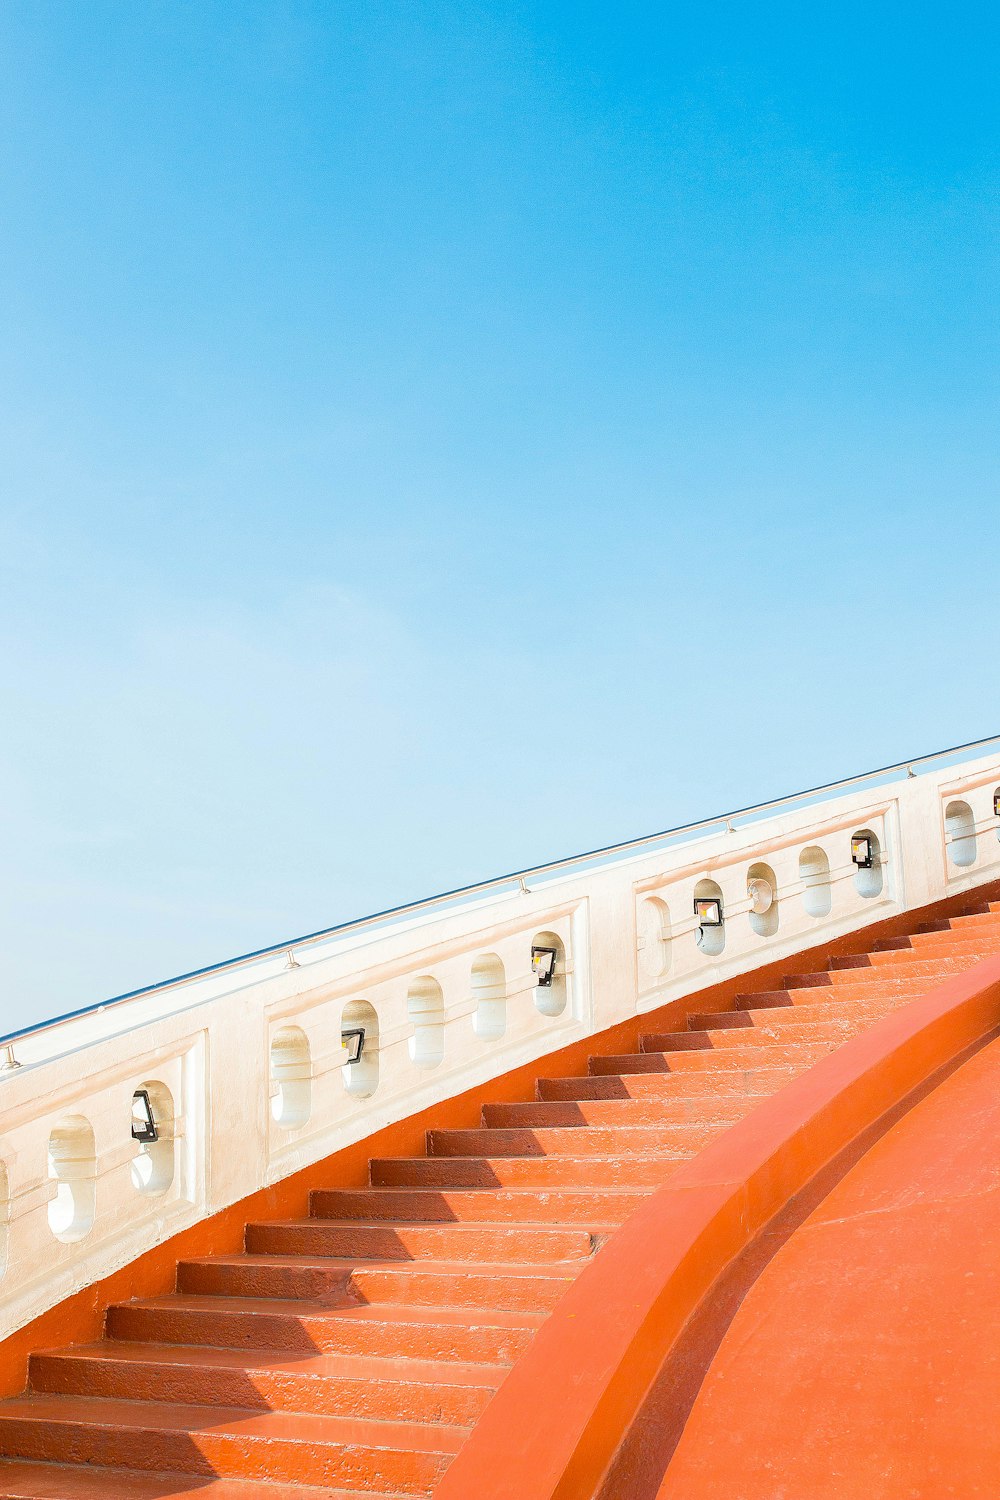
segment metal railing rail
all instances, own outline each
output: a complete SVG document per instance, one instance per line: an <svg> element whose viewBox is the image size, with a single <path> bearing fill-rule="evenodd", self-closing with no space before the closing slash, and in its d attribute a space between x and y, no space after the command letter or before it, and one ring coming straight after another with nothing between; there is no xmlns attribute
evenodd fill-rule
<svg viewBox="0 0 1000 1500"><path fill-rule="evenodd" d="M619 855L715 827L732 832L734 819L749 818L829 793L841 793L865 783L905 772L908 777L916 774L913 768L979 749L1000 742L998 734L934 752L739 809L583 853L529 867L318 930L110 998L0 1036L0 1048L5 1049L8 1061L0 1067L0 1073L17 1066L12 1049L15 1042L89 1015L96 1015L121 1004L178 988L270 958L287 954L295 968L294 951L305 947L485 893L512 886L528 893L527 880Z"/></svg>

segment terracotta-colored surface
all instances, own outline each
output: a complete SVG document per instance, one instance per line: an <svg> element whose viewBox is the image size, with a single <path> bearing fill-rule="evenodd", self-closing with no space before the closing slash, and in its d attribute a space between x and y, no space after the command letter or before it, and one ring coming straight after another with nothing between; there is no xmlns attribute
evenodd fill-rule
<svg viewBox="0 0 1000 1500"><path fill-rule="evenodd" d="M801 977L815 970L822 979L828 962L843 954L864 953L876 941L890 942L897 933L906 944L921 920L945 919L968 904L968 897L960 896L923 910L895 916L819 947L726 981L689 999L676 1000L659 1010L572 1045L388 1127L171 1238L129 1266L75 1294L0 1343L0 1399L24 1390L30 1353L35 1350L100 1337L107 1308L128 1296L155 1296L173 1288L177 1263L185 1257L241 1251L246 1221L253 1217L300 1215L308 1211L309 1192L315 1187L362 1186L368 1181L369 1158L422 1155L427 1127L458 1128L478 1125L482 1105L490 1101L533 1100L543 1072L553 1076L585 1073L592 1051L611 1053L637 1047L641 1030L685 1026L693 1008L720 1014L730 1010L743 990L766 990L793 966ZM978 891L980 900L1000 895L1000 883Z"/></svg>
<svg viewBox="0 0 1000 1500"><path fill-rule="evenodd" d="M708 1371L658 1493L659 1500L912 1500L916 1497L996 1497L1000 1490L1000 1042L994 1042L963 1065L883 1136L776 1253L742 1303Z"/></svg>
<svg viewBox="0 0 1000 1500"><path fill-rule="evenodd" d="M759 1235L789 1202L901 1101L1000 1024L1000 956L993 957L886 1015L811 1067L683 1165L622 1227L601 1255L585 1269L523 1355L435 1492L440 1500L505 1500L579 1500L597 1494L637 1500L644 1477L641 1451L631 1469L614 1458L642 1414L644 1398L657 1381L680 1394L697 1379L704 1346L689 1347L684 1329L703 1302L710 1309L733 1262L754 1248ZM747 1404L756 1400L751 1381L740 1394ZM775 1500L796 1491L774 1489Z"/></svg>
<svg viewBox="0 0 1000 1500"><path fill-rule="evenodd" d="M259 1500L319 1490L326 1496L572 1497L595 1494L617 1448L606 1492L637 1500L639 1481L656 1491L670 1434L656 1416L665 1378L689 1403L731 1314L733 1264L744 1274L781 1215L845 1147L853 1151L899 1101L1000 1022L1000 912L979 896L963 900L976 915L913 914L787 964L771 967L626 1026L576 1046L533 1065L401 1123L190 1231L39 1321L5 1346L9 1390L30 1352L31 1391L0 1406L0 1494L61 1500L104 1493L147 1497L201 1493L242 1500L246 1483L266 1485ZM700 1303L713 1314L710 1329L690 1317ZM637 1461L635 1437L653 1434Z"/></svg>

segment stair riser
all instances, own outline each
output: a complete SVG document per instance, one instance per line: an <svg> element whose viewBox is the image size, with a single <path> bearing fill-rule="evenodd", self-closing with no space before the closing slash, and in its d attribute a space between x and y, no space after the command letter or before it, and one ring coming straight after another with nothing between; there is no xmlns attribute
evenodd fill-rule
<svg viewBox="0 0 1000 1500"><path fill-rule="evenodd" d="M820 1023L798 1022L791 1020L770 1021L760 1026L730 1027L687 1033L670 1034L656 1038L652 1050L655 1057L671 1051L674 1041L682 1052L692 1050L685 1044L688 1035L707 1039L707 1046L721 1054L732 1048L746 1050L798 1043L819 1045L826 1044L836 1045L864 1026L864 1021L853 1023L845 1017L844 1021Z"/></svg>
<svg viewBox="0 0 1000 1500"><path fill-rule="evenodd" d="M780 1088L795 1075L794 1069L764 1069L749 1073L736 1069L715 1074L703 1072L609 1075L562 1079L540 1080L538 1087L542 1102L632 1098L637 1099L670 1099L683 1098L695 1104L704 1099L720 1099L729 1095L764 1097Z"/></svg>
<svg viewBox="0 0 1000 1500"><path fill-rule="evenodd" d="M677 1155L691 1155L717 1133L717 1126L677 1125L662 1127L586 1127L527 1130L463 1130L431 1132L433 1155L518 1156L562 1154L580 1157L592 1154L605 1156L631 1151L648 1156L662 1152Z"/></svg>
<svg viewBox="0 0 1000 1500"><path fill-rule="evenodd" d="M736 1095L715 1097L710 1094L703 1094L690 1098L672 1099L668 1098L573 1101L553 1101L486 1106L483 1125L488 1128L529 1128L571 1126L575 1124L616 1126L621 1125L716 1123L731 1123L741 1118L755 1101Z"/></svg>
<svg viewBox="0 0 1000 1500"><path fill-rule="evenodd" d="M868 968L839 969L831 972L832 988L848 987L862 992L867 988L878 988L900 993L921 993L955 975L965 973L973 966L972 962L964 961L946 962L939 959L913 960L904 972L894 967L878 964Z"/></svg>
<svg viewBox="0 0 1000 1500"><path fill-rule="evenodd" d="M259 1349L315 1354L334 1353L395 1358L434 1359L510 1364L527 1345L533 1335L533 1328L472 1327L450 1324L394 1322L390 1320L324 1319L257 1313L139 1309L114 1309L109 1315L110 1333L116 1338L172 1344L198 1344L216 1348Z"/></svg>
<svg viewBox="0 0 1000 1500"><path fill-rule="evenodd" d="M770 1007L763 1009L741 1009L718 1016L706 1017L693 1015L689 1019L692 1028L714 1035L718 1031L766 1034L779 1038L812 1034L802 1029L849 1022L870 1025L896 1007L900 1002L887 998L866 1000L862 1002L838 999L820 1002L804 1006ZM644 1050L658 1051L669 1050L670 1033L642 1038Z"/></svg>
<svg viewBox="0 0 1000 1500"><path fill-rule="evenodd" d="M911 952L918 958L938 957L943 959L964 960L970 965L980 959L1000 953L1000 937L985 934L981 937L954 937L950 939L945 935L934 933L923 933L913 935ZM871 955L874 961L881 962L891 954L876 952Z"/></svg>
<svg viewBox="0 0 1000 1500"><path fill-rule="evenodd" d="M392 1186L488 1188L492 1186L531 1187L552 1191L562 1187L657 1187L666 1181L679 1164L666 1158L595 1157L582 1159L553 1157L543 1158L478 1158L444 1157L375 1161L370 1166L378 1185Z"/></svg>
<svg viewBox="0 0 1000 1500"><path fill-rule="evenodd" d="M701 1045L677 1052L622 1055L605 1058L593 1057L589 1063L595 1075L652 1072L666 1073L676 1070L703 1070L707 1073L734 1068L750 1069L764 1066L789 1065L801 1071L833 1049L828 1045L778 1045L768 1048L758 1047L732 1048L716 1050L706 1041L704 1033L690 1035Z"/></svg>
<svg viewBox="0 0 1000 1500"><path fill-rule="evenodd" d="M312 1196L312 1215L317 1219L380 1218L387 1222L418 1220L445 1223L580 1224L622 1222L644 1201L641 1194L603 1194L599 1191L555 1193L547 1191L463 1190L454 1191L369 1188L361 1191L315 1192Z"/></svg>
<svg viewBox="0 0 1000 1500"><path fill-rule="evenodd" d="M293 1225L265 1224L247 1226L247 1249L254 1254L326 1255L346 1259L481 1261L507 1263L539 1263L574 1259L591 1253L590 1239L585 1229L490 1225L488 1229L456 1224L416 1226L328 1225L316 1220L306 1220ZM482 1149L468 1154L486 1155Z"/></svg>
<svg viewBox="0 0 1000 1500"><path fill-rule="evenodd" d="M398 1271L349 1269L338 1271L338 1294L329 1305L351 1306L383 1303L431 1307L467 1306L488 1309L543 1311L553 1307L572 1278L566 1277L499 1276L489 1268L478 1274L472 1267L465 1273L440 1273L422 1272L410 1263ZM287 1279L277 1273L274 1285L269 1284L267 1267L248 1266L238 1261L219 1261L189 1266L177 1289L189 1294L229 1297L288 1298ZM635 1196L635 1203L641 1202L644 1194Z"/></svg>
<svg viewBox="0 0 1000 1500"><path fill-rule="evenodd" d="M379 1271L355 1273L354 1288L360 1300L371 1305L389 1304L428 1307L462 1307L471 1309L539 1313L551 1311L575 1279L573 1274L552 1277L504 1276L486 1272L480 1275Z"/></svg>
<svg viewBox="0 0 1000 1500"><path fill-rule="evenodd" d="M950 918L949 923L949 929L955 933L980 932L987 933L1000 931L1000 923L997 912L992 911L988 913L973 914Z"/></svg>
<svg viewBox="0 0 1000 1500"><path fill-rule="evenodd" d="M789 978L789 986L784 991L769 992L764 1005L777 1008L807 1006L819 1000L835 998L839 1001L856 999L862 1002L883 997L895 997L900 1002L920 996L951 975L917 977L903 981L878 969L863 970L855 969L839 970L829 983L795 987ZM757 995L741 995L737 997L740 1008L763 1008Z"/></svg>
<svg viewBox="0 0 1000 1500"><path fill-rule="evenodd" d="M877 970L894 974L901 978L932 971L938 967L947 970L962 971L972 966L980 957L1000 952L1000 938L959 938L950 934L930 933L914 935L908 948L878 949L853 959L835 958L830 963L830 974L865 974Z"/></svg>
<svg viewBox="0 0 1000 1500"><path fill-rule="evenodd" d="M155 1471L178 1471L215 1477L353 1488L363 1493L374 1486L414 1495L424 1495L437 1483L448 1464L448 1455L368 1447L363 1443L340 1445L285 1441L228 1433L112 1429L71 1422L61 1423L0 1419L0 1455L45 1460L58 1453L60 1461Z"/></svg>
<svg viewBox="0 0 1000 1500"><path fill-rule="evenodd" d="M327 1269L320 1267L301 1268L283 1265L277 1260L272 1265L236 1264L221 1260L204 1262L182 1262L178 1265L177 1288L180 1292L203 1295L316 1300L338 1303L355 1301L351 1294L351 1271L344 1268Z"/></svg>
<svg viewBox="0 0 1000 1500"><path fill-rule="evenodd" d="M712 1025L699 1027L713 1036L717 1030L735 1033L734 1041L738 1043L741 1030L755 1035L768 1034L779 1039L813 1033L804 1029L847 1023L868 1026L909 1001L892 997L868 998L862 1001L841 999L834 990L835 999L817 1001L809 1005L759 1009L742 1009L725 1014L725 1025L720 1024L722 1017L712 1017ZM669 1050L670 1033L662 1036L643 1037L643 1043L652 1051ZM692 1026L709 1018L691 1017Z"/></svg>
<svg viewBox="0 0 1000 1500"><path fill-rule="evenodd" d="M262 1370L237 1371L220 1366L178 1367L168 1364L37 1355L31 1361L31 1389L44 1393L235 1407L376 1420L414 1421L464 1426L473 1422L492 1398L493 1387L367 1379L354 1380Z"/></svg>

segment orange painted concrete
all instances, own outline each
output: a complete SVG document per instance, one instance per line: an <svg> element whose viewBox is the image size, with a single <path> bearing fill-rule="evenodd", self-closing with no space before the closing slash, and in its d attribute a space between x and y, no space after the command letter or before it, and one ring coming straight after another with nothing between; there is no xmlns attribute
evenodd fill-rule
<svg viewBox="0 0 1000 1500"><path fill-rule="evenodd" d="M1000 1485L1000 1040L974 1055L883 1136L776 1252L740 1305L707 1374L656 1496L666 1500L910 1500L914 1497L997 1497ZM641 1500L647 1491L633 1488L629 1495Z"/></svg>
<svg viewBox="0 0 1000 1500"><path fill-rule="evenodd" d="M691 1356L684 1337L688 1323L721 1292L727 1271L789 1203L890 1111L1000 1025L1000 957L992 957L882 1020L829 1054L690 1159L627 1221L577 1279L516 1365L434 1493L438 1500L581 1500L600 1493L651 1388L684 1372L672 1368ZM800 1496L774 1472L769 1500ZM750 1404L756 1397L750 1380L738 1398Z"/></svg>
<svg viewBox="0 0 1000 1500"><path fill-rule="evenodd" d="M873 942L911 931L922 920L948 916L969 903L968 893L930 907L896 916L812 949L736 977L576 1043L399 1122L238 1203L162 1243L129 1266L70 1297L0 1343L0 1399L20 1393L26 1386L28 1357L35 1350L88 1342L100 1337L108 1308L124 1299L162 1295L173 1290L178 1262L193 1257L241 1252L248 1220L302 1217L308 1212L309 1193L315 1188L360 1187L367 1183L368 1162L371 1157L421 1155L427 1128L456 1129L477 1127L484 1103L534 1100L538 1078L585 1075L590 1054L635 1053L641 1031L681 1031L690 1012L708 1013L730 1011L741 992L773 989L793 967L799 975L822 970L831 956L865 952ZM972 892L972 899L989 899L1000 894L1000 881Z"/></svg>

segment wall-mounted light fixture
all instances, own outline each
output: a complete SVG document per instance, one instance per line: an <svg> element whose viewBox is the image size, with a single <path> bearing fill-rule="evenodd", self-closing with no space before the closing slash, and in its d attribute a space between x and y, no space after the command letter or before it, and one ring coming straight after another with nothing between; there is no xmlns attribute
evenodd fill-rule
<svg viewBox="0 0 1000 1500"><path fill-rule="evenodd" d="M751 911L756 915L764 915L771 909L774 899L774 892L769 881L761 877L753 877L748 879L747 890Z"/></svg>
<svg viewBox="0 0 1000 1500"><path fill-rule="evenodd" d="M717 927L723 925L723 911L721 898L712 897L694 897L694 914L701 927L713 926Z"/></svg>
<svg viewBox="0 0 1000 1500"><path fill-rule="evenodd" d="M553 982L557 957L557 950L553 948L532 946L531 951L531 966L539 987L550 987Z"/></svg>
<svg viewBox="0 0 1000 1500"><path fill-rule="evenodd" d="M133 1140L146 1144L155 1143L158 1139L158 1132L148 1091L144 1089L138 1089L133 1093L131 1135Z"/></svg>
<svg viewBox="0 0 1000 1500"><path fill-rule="evenodd" d="M347 1053L346 1064L351 1066L361 1061L364 1049L365 1039L365 1028L350 1028L342 1031L341 1038L343 1046Z"/></svg>
<svg viewBox="0 0 1000 1500"><path fill-rule="evenodd" d="M996 790L994 794L993 804L994 808L994 815L1000 818L1000 790Z"/></svg>
<svg viewBox="0 0 1000 1500"><path fill-rule="evenodd" d="M864 835L854 835L851 839L851 858L855 866L860 869L872 869L874 864L874 854L871 837Z"/></svg>

